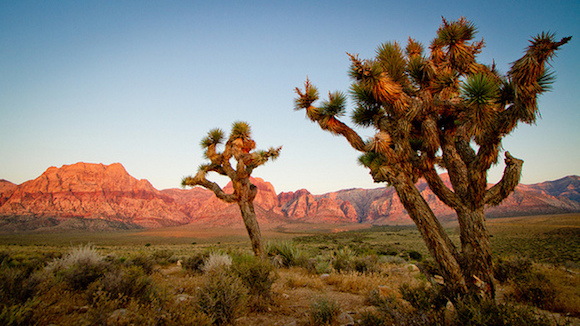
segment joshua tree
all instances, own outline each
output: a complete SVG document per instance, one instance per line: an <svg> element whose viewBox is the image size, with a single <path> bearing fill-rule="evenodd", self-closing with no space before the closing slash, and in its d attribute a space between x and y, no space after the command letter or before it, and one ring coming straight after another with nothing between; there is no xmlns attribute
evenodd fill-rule
<svg viewBox="0 0 580 326"><path fill-rule="evenodd" d="M543 33L533 38L523 57L514 62L506 75L500 74L495 67L477 63L476 56L484 46L484 41L472 41L477 28L463 17L456 21L443 21L425 56L422 44L410 38L405 49L395 42L382 44L378 47L375 59L363 60L356 55L348 54L351 60L350 75L353 81L350 92L355 103L352 118L355 125L375 128L375 136L365 141L350 127L338 119L345 114L347 96L341 92L329 93L328 99L313 107L319 97L317 89L307 80L303 89L296 88L295 110L305 109L307 117L332 134L344 136L353 148L363 153L359 160L362 165L368 168L375 182L385 182L396 189L399 198L417 227L438 265L448 287L456 295L483 293L490 298L494 298L492 259L489 235L485 222L484 206L497 205L511 193L519 182L523 161L505 152L505 168L501 182L487 189L487 170L498 161L502 138L514 130L520 122L533 124L538 116L537 96L547 90L554 78L545 66L559 48L569 41L570 37L557 41L553 34ZM456 212L460 228L461 249L457 249L414 184L423 177L437 197ZM446 187L438 173L438 167L448 172L452 187Z"/></svg>
<svg viewBox="0 0 580 326"><path fill-rule="evenodd" d="M209 131L207 136L200 143L205 152L205 156L211 162L200 166L196 175L185 177L182 181L182 186L201 186L213 191L218 198L229 203L237 203L240 209L243 220L252 244L254 254L259 257L263 257L263 247L261 239L261 235L254 208L253 201L257 193L257 187L250 182L250 176L255 168L266 163L270 159L276 159L282 147L271 148L267 151L255 150L255 143L251 136L251 131L249 123L238 121L233 123L231 133L225 144L222 152L218 152L216 147L224 142L224 132L217 128ZM215 172L231 179L233 186L233 193L229 194L225 193L218 184L207 180L206 175L210 172ZM234 169L231 161L232 157L237 162Z"/></svg>

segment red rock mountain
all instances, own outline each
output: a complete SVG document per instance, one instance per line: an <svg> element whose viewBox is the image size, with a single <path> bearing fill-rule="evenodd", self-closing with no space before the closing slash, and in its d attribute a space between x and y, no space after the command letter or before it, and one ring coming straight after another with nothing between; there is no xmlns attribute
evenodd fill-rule
<svg viewBox="0 0 580 326"><path fill-rule="evenodd" d="M121 164L102 165L98 164L77 163L72 165L66 165L60 168L52 167L46 170L41 176L13 188L2 195L4 201L0 207L0 215L9 216L55 217L59 218L80 217L87 219L101 219L139 225L149 227L177 225L189 222L189 218L179 210L173 198L163 194L157 190L146 180L138 180L130 176Z"/></svg>
<svg viewBox="0 0 580 326"><path fill-rule="evenodd" d="M121 164L104 165L100 164L77 163L59 168L51 167L39 177L19 185L0 179L0 229L9 230L30 229L59 226L66 222L74 228L80 225L85 228L156 227L196 223L214 226L242 227L242 220L237 205L226 203L216 198L212 192L202 188L157 190L146 180L138 180L129 175ZM305 189L277 194L271 184L259 178L253 178L252 182L259 188L254 204L260 225L265 229L292 222L326 223L412 224L393 188L343 190L322 195L314 195ZM571 176L559 180L532 185L520 185L516 190L501 206L488 208L487 215L493 217L576 212L580 211L580 177ZM454 212L438 200L423 180L416 185L441 221L454 219ZM230 193L233 189L229 183L223 190Z"/></svg>

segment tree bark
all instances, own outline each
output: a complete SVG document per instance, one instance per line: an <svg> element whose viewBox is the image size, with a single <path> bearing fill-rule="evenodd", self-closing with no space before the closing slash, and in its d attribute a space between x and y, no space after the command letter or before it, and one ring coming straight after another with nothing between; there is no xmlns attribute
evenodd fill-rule
<svg viewBox="0 0 580 326"><path fill-rule="evenodd" d="M460 262L462 266L463 274L467 284L470 295L477 295L493 299L495 296L495 289L493 279L493 272L492 253L489 233L485 224L484 208L482 207L474 210L464 209L457 210L458 220L460 227L460 237L462 248L462 258Z"/></svg>
<svg viewBox="0 0 580 326"><path fill-rule="evenodd" d="M461 266L459 262L460 257L455 246L450 239L425 200L422 196L409 177L400 174L397 179L392 179L392 184L395 188L400 199L403 205L416 225L431 254L439 265L445 281L449 283L448 286L454 293L461 294L468 292Z"/></svg>
<svg viewBox="0 0 580 326"><path fill-rule="evenodd" d="M261 234L259 226L257 220L254 208L252 201L244 200L240 200L238 203L244 223L250 239L255 256L262 258L264 254L263 246L261 238Z"/></svg>

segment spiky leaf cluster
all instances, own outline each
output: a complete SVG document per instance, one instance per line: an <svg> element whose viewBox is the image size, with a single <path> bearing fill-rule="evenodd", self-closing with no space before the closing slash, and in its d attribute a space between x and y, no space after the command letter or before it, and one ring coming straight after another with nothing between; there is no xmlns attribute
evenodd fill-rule
<svg viewBox="0 0 580 326"><path fill-rule="evenodd" d="M453 152L444 157L461 157L466 168L482 170L496 162L501 145L501 138L515 129L519 121L533 123L537 114L537 95L549 89L554 77L544 69L546 61L550 59L558 47L568 42L569 37L556 42L553 34L543 33L533 38L525 55L515 62L507 76L497 72L494 65L489 66L477 63L477 57L484 45L483 40L475 40L477 29L473 23L462 17L454 22L444 19L429 47L430 54L424 54L424 46L410 37L404 49L396 42L387 42L377 48L375 58L361 59L357 54L348 54L351 61L349 75L353 81L349 92L355 104L350 118L357 126L376 128L377 134L388 135L389 145L376 139L364 142L352 134L351 130L338 120L345 112L346 96L339 92L329 93L329 98L317 106L313 105L318 99L318 90L307 79L304 90L296 89L295 109L306 109L308 118L334 134L346 136L352 146L364 152L382 155L384 164L399 164L399 168L408 171L440 164L447 168L454 163L440 158L443 140ZM469 147L473 142L485 148L479 150ZM377 167L375 155L373 163L367 166L372 169ZM390 157L384 157L388 151Z"/></svg>

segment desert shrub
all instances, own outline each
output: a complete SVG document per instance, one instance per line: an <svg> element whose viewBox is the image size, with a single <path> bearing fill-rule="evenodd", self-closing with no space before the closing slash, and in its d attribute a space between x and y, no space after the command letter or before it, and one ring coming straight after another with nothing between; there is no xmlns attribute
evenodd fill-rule
<svg viewBox="0 0 580 326"><path fill-rule="evenodd" d="M352 262L352 266L355 271L362 273L370 273L377 272L378 270L378 257L374 255L366 255L368 256L360 257L356 257Z"/></svg>
<svg viewBox="0 0 580 326"><path fill-rule="evenodd" d="M203 271L202 267L204 266L204 262L209 256L209 254L205 253L199 253L197 254L192 256L186 257L186 258L182 260L181 265L183 269L190 273L202 273Z"/></svg>
<svg viewBox="0 0 580 326"><path fill-rule="evenodd" d="M392 319L383 314L379 312L369 311L365 311L360 314L360 318L356 325L359 326L385 326L392 325L393 323Z"/></svg>
<svg viewBox="0 0 580 326"><path fill-rule="evenodd" d="M402 325L406 326L431 325L447 325L445 322L444 310L424 310L408 307L394 296L383 296L377 291L371 291L365 302L378 308L378 313L374 318L386 323L386 325Z"/></svg>
<svg viewBox="0 0 580 326"><path fill-rule="evenodd" d="M277 265L281 267L299 266L304 263L306 259L302 251L298 249L295 243L291 241L281 241L277 242L268 242L266 245L266 253L269 258Z"/></svg>
<svg viewBox="0 0 580 326"><path fill-rule="evenodd" d="M453 323L454 325L477 326L497 325L498 326L547 326L551 325L550 321L543 315L536 313L533 309L526 307L518 307L506 304L497 303L491 300L464 300L456 302L455 307L455 317Z"/></svg>
<svg viewBox="0 0 580 326"><path fill-rule="evenodd" d="M313 268L312 272L314 272L317 274L322 274L329 273L333 271L331 260L320 256L316 258Z"/></svg>
<svg viewBox="0 0 580 326"><path fill-rule="evenodd" d="M354 261L356 257L355 252L348 247L343 247L345 248L340 249L336 252L333 260L332 265L335 270L339 272L351 271L354 270Z"/></svg>
<svg viewBox="0 0 580 326"><path fill-rule="evenodd" d="M124 264L127 266L138 266L144 271L148 274L152 274L154 270L155 264L156 263L154 259L150 256L148 256L143 253L140 253L136 255L126 260L125 260Z"/></svg>
<svg viewBox="0 0 580 326"><path fill-rule="evenodd" d="M202 267L201 268L203 272L208 273L215 271L221 270L225 268L229 268L232 264L232 257L227 254L221 253L212 253L205 259Z"/></svg>
<svg viewBox="0 0 580 326"><path fill-rule="evenodd" d="M526 302L543 309L551 309L557 294L551 281L542 273L531 271L514 280L514 290L513 295L516 300L522 302Z"/></svg>
<svg viewBox="0 0 580 326"><path fill-rule="evenodd" d="M248 296L248 290L238 276L223 268L211 270L208 274L204 275L204 281L195 296L195 300L198 306L199 310L211 318L214 324L219 325L231 324L247 309L245 304Z"/></svg>
<svg viewBox="0 0 580 326"><path fill-rule="evenodd" d="M417 263L417 266L423 274L433 277L435 275L442 275L442 274L438 265L435 261L428 259L424 260L420 261L422 262Z"/></svg>
<svg viewBox="0 0 580 326"><path fill-rule="evenodd" d="M13 268L2 266L0 269L0 305L4 305L19 304L23 303L34 296L37 293L39 285L42 281L41 275L35 271L30 270L26 268L19 268L13 267Z"/></svg>
<svg viewBox="0 0 580 326"><path fill-rule="evenodd" d="M529 259L523 258L519 258L512 259L505 259L499 258L494 265L494 276L500 283L504 283L511 280L522 277L527 274L532 270L532 263Z"/></svg>
<svg viewBox="0 0 580 326"><path fill-rule="evenodd" d="M91 293L101 290L110 293L112 297L130 297L145 301L150 301L153 297L155 290L151 279L143 270L140 266L133 265L116 269L105 273L104 276L95 282L90 287L89 296L92 297Z"/></svg>
<svg viewBox="0 0 580 326"><path fill-rule="evenodd" d="M253 256L247 256L240 259L232 266L235 274L241 279L243 283L249 290L250 300L249 305L252 309L259 310L263 310L268 306L272 299L272 294L271 289L276 277L276 275L273 267L269 262L256 258Z"/></svg>
<svg viewBox="0 0 580 326"><path fill-rule="evenodd" d="M444 308L448 300L445 296L443 290L437 287L424 285L426 283L421 283L417 286L413 287L406 283L405 283L400 286L399 290L404 300L410 303L415 309L423 311L438 311Z"/></svg>
<svg viewBox="0 0 580 326"><path fill-rule="evenodd" d="M152 253L151 258L156 264L163 265L167 265L171 263L171 259L173 255L172 251L165 249L161 250L156 250Z"/></svg>
<svg viewBox="0 0 580 326"><path fill-rule="evenodd" d="M99 278L108 270L110 266L96 250L90 245L76 247L67 255L59 259L54 260L46 266L46 272L55 274L59 280L66 284L70 288L74 290L83 290L87 288L89 284L95 281Z"/></svg>
<svg viewBox="0 0 580 326"><path fill-rule="evenodd" d="M418 261L422 260L422 254L416 251L412 250L410 251L407 252L407 253L410 259L412 259Z"/></svg>
<svg viewBox="0 0 580 326"><path fill-rule="evenodd" d="M310 325L331 325L335 324L341 312L340 306L334 301L330 299L326 298L320 298L311 304L310 313L309 311L310 321Z"/></svg>
<svg viewBox="0 0 580 326"><path fill-rule="evenodd" d="M38 306L39 302L37 299L31 299L22 304L13 305L9 306L4 306L0 307L0 325L8 326L29 325L35 325L34 314Z"/></svg>

